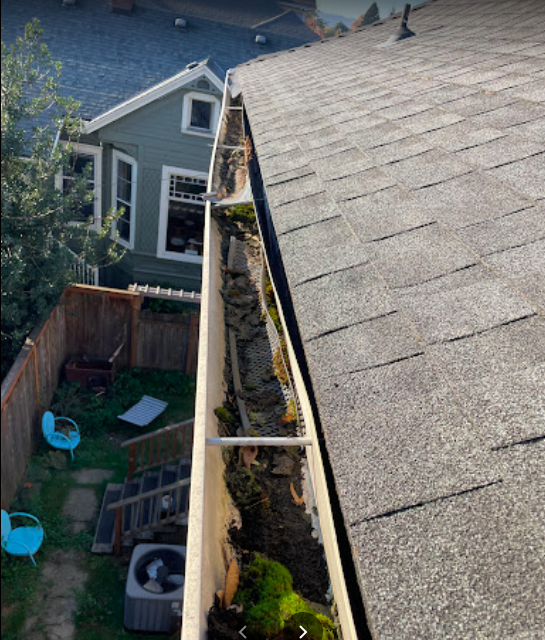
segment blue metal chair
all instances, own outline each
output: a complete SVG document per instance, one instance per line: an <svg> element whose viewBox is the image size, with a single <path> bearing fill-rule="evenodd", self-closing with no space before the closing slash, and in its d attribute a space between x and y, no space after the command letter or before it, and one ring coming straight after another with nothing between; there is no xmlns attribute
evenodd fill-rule
<svg viewBox="0 0 545 640"><path fill-rule="evenodd" d="M42 526L37 518L27 513L20 512L9 514L4 510L1 510L1 547L9 554L17 556L28 556L36 568L36 563L33 557L40 547L44 538L44 532ZM10 520L16 516L28 518L34 521L35 525L24 526L13 528Z"/></svg>
<svg viewBox="0 0 545 640"><path fill-rule="evenodd" d="M78 426L74 421L66 417L55 418L52 413L48 411L43 415L42 424L42 432L47 442L53 447L62 450L69 450L73 461L74 458L74 450L79 444L81 439ZM69 430L68 435L56 430L55 423L62 420L67 421L72 424L75 430Z"/></svg>

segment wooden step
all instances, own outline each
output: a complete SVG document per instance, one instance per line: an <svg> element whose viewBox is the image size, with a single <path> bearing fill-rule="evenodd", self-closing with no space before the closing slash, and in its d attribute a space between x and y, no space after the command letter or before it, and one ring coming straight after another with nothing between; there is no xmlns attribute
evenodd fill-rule
<svg viewBox="0 0 545 640"><path fill-rule="evenodd" d="M141 507L142 511L139 515L139 525L145 527L153 526L153 522L157 520L157 515L158 497L142 502ZM141 485L141 489L140 493L146 493L155 489L159 486L160 478L160 474L157 472L148 472L143 475Z"/></svg>
<svg viewBox="0 0 545 640"><path fill-rule="evenodd" d="M107 506L120 500L123 491L124 485L109 483L106 488L101 509L98 520L94 539L92 547L92 552L98 554L108 554L113 552L114 538L115 512L107 510Z"/></svg>
<svg viewBox="0 0 545 640"><path fill-rule="evenodd" d="M140 493L141 493L141 479L130 480L125 482L121 499L125 499L130 498ZM131 523L136 521L138 514L138 504L126 506L124 512L124 533L131 529Z"/></svg>

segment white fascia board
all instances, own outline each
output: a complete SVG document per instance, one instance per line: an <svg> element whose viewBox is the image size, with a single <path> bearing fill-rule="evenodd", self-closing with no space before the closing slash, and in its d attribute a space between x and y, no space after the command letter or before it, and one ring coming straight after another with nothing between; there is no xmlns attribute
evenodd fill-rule
<svg viewBox="0 0 545 640"><path fill-rule="evenodd" d="M224 88L224 82L203 62L196 67L189 70L186 69L180 73L162 82L134 97L120 104L89 122L83 124L83 133L88 134L92 133L105 126L181 88L185 85L204 75L217 89L223 92Z"/></svg>

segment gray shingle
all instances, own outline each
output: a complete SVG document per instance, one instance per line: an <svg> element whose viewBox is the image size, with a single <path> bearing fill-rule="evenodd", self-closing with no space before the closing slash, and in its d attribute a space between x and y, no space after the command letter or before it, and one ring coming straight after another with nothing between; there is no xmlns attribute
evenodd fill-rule
<svg viewBox="0 0 545 640"><path fill-rule="evenodd" d="M487 256L485 261L494 268L518 290L524 293L535 303L545 307L545 239L531 243Z"/></svg>
<svg viewBox="0 0 545 640"><path fill-rule="evenodd" d="M272 206L278 206L299 200L308 196L319 193L324 191L323 184L314 173L300 178L275 184L269 187L267 191L270 202Z"/></svg>
<svg viewBox="0 0 545 640"><path fill-rule="evenodd" d="M306 339L312 339L319 335L326 333L379 316L394 312L396 308L386 289L384 282L378 277L372 264L367 263L363 265L344 269L296 287L293 292L293 297L299 324Z"/></svg>
<svg viewBox="0 0 545 640"><path fill-rule="evenodd" d="M478 447L479 438L472 434L472 426L445 391L439 389L416 397L408 395L404 403L394 402L391 397L380 407L369 401L399 387L399 375L403 378L422 369L427 364L419 357L346 377L340 385L348 385L344 392L347 405L336 404L337 415L333 407L324 415L324 427L345 519L350 525L462 491L499 479L498 471L483 464L485 457ZM335 403L335 391L321 392L331 402ZM432 367L426 374L438 376L439 372Z"/></svg>
<svg viewBox="0 0 545 640"><path fill-rule="evenodd" d="M533 314L537 311L524 298L514 292L505 284L482 269L466 269L451 276L447 275L434 281L437 290L432 294L426 288L412 287L410 291L401 290L398 295L398 304L415 325L420 335L429 343L445 341L473 335ZM454 286L452 280L457 281Z"/></svg>
<svg viewBox="0 0 545 640"><path fill-rule="evenodd" d="M355 236L350 235L349 239L352 244L345 244L327 245L327 252L323 255L309 249L310 243L316 240L321 241L324 236L311 233L309 239L308 235L304 240L299 237L293 239L288 236L282 239L282 245L283 249L295 247L300 252L298 258L286 265L287 274L291 285L293 287L325 275L366 263L372 258L373 254L368 245L363 245L357 242ZM334 225L337 221L331 221L328 225ZM342 236L337 230L337 239ZM328 235L326 241L332 237ZM306 239L308 244L304 244Z"/></svg>
<svg viewBox="0 0 545 640"><path fill-rule="evenodd" d="M409 188L415 189L440 183L455 177L471 172L471 167L450 154L445 153L439 150L432 150L417 156L402 160L385 166L384 170L397 184L401 183Z"/></svg>
<svg viewBox="0 0 545 640"><path fill-rule="evenodd" d="M398 141L412 134L408 131L404 130L398 123L387 122L379 124L376 124L371 127L365 129L364 131L355 133L352 139L363 151L374 147L377 147Z"/></svg>
<svg viewBox="0 0 545 640"><path fill-rule="evenodd" d="M352 527L350 534L360 569L360 579L370 593L379 593L381 597L371 597L366 600L371 627L377 637L404 640L418 638L423 640L473 638L481 640L494 640L504 637L526 639L539 638L545 625L545 616L540 604L544 599L542 527L537 518L529 515L537 503L543 508L543 497L538 492L538 482L527 484L522 482L496 485L386 518Z"/></svg>
<svg viewBox="0 0 545 640"><path fill-rule="evenodd" d="M310 225L340 216L341 212L335 202L324 193L318 193L292 202L279 207L274 222L276 234L279 235Z"/></svg>
<svg viewBox="0 0 545 640"><path fill-rule="evenodd" d="M310 160L324 158L318 169L326 195L338 199L339 217L282 235L279 241L344 520L357 552L356 563L372 633L380 640L533 638L543 627L541 599L543 586L532 563L538 547L519 554L518 540L535 546L543 536L527 537L531 515L542 515L531 484L541 467L536 461L536 444L516 444L544 433L545 341L544 316L534 312L545 299L545 215L541 212L544 158L539 154L544 106L536 102L545 73L541 34L545 5L539 0L476 3L469 0L439 0L414 8L409 21L417 36L380 49L395 28L395 21L385 20L345 37L277 58L260 69L259 91L267 94L279 111L288 107L294 123L318 115L329 119L327 127L301 136L294 126L293 134ZM340 180L327 179L352 172L355 146L376 166ZM488 530L487 501L500 511L501 543ZM373 539L360 540L366 526L385 526ZM283 222L281 208L272 205L271 218ZM422 511L427 514L411 529L411 518ZM506 505L511 500L520 509L514 518ZM532 589L519 576L527 570ZM518 565L503 565L505 556Z"/></svg>
<svg viewBox="0 0 545 640"><path fill-rule="evenodd" d="M541 154L489 170L489 174L495 178L508 184L521 193L530 198L540 199L545 198L545 154Z"/></svg>
<svg viewBox="0 0 545 640"><path fill-rule="evenodd" d="M455 156L468 164L483 168L490 168L510 163L545 151L545 143L537 143L526 139L511 135L506 136L459 152Z"/></svg>
<svg viewBox="0 0 545 640"><path fill-rule="evenodd" d="M506 133L497 129L478 125L470 120L465 120L458 123L439 129L425 133L420 136L422 140L435 147L440 147L446 150L453 152L472 147L503 137Z"/></svg>
<svg viewBox="0 0 545 640"><path fill-rule="evenodd" d="M541 206L523 210L492 220L486 221L456 230L459 238L482 256L525 244L534 241L539 238L545 238L545 208Z"/></svg>
<svg viewBox="0 0 545 640"><path fill-rule="evenodd" d="M398 124L409 129L412 133L417 134L444 128L445 127L464 120L462 116L450 112L444 109L438 108L434 108L419 114L404 118Z"/></svg>
<svg viewBox="0 0 545 640"><path fill-rule="evenodd" d="M357 149L350 149L348 150L343 150L337 154L333 154L328 157L311 161L311 165L318 175L324 180L333 180L359 173L374 166L372 158Z"/></svg>
<svg viewBox="0 0 545 640"><path fill-rule="evenodd" d="M395 313L350 326L350 319L344 319L349 326L307 341L305 348L315 379L323 378L328 379L332 376L360 371L383 365L387 363L412 356L422 351L422 345L418 344L415 334L399 313Z"/></svg>
<svg viewBox="0 0 545 640"><path fill-rule="evenodd" d="M328 181L327 184L327 190L333 197L339 201L347 200L382 190L394 185L395 181L379 168L373 168L344 178Z"/></svg>
<svg viewBox="0 0 545 640"><path fill-rule="evenodd" d="M366 196L339 204L345 218L359 238L364 242L383 239L426 225L436 219L426 208L422 207L418 194L394 187Z"/></svg>
<svg viewBox="0 0 545 640"><path fill-rule="evenodd" d="M434 212L444 223L453 228L463 227L486 220L495 218L531 206L532 202L522 195L517 193L499 180L495 180L484 175L476 173L472 173L425 189L420 192L424 205Z"/></svg>
<svg viewBox="0 0 545 640"><path fill-rule="evenodd" d="M421 283L471 265L475 264L476 260L475 256L443 230L437 223L421 228L412 230L374 243L377 265L381 273L389 284L393 287L405 287Z"/></svg>
<svg viewBox="0 0 545 640"><path fill-rule="evenodd" d="M539 102L545 102L545 78L543 79L539 79L514 88L507 89L503 92L507 95L528 101ZM542 66L542 61L538 63Z"/></svg>
<svg viewBox="0 0 545 640"><path fill-rule="evenodd" d="M545 108L541 105L517 101L513 98L513 103L503 107L474 116L473 121L477 124L481 126L500 128L508 127L538 119L545 116Z"/></svg>
<svg viewBox="0 0 545 640"><path fill-rule="evenodd" d="M518 135L538 141L545 142L545 118L535 120L510 127L509 126L509 131Z"/></svg>
<svg viewBox="0 0 545 640"><path fill-rule="evenodd" d="M491 111L498 109L508 104L515 102L515 98L493 93L478 92L460 99L449 102L445 108L450 111L468 117Z"/></svg>
<svg viewBox="0 0 545 640"><path fill-rule="evenodd" d="M415 136L411 136L391 143L376 147L367 150L367 153L374 161L378 165L394 162L422 154L432 149L432 147L420 138Z"/></svg>
<svg viewBox="0 0 545 640"><path fill-rule="evenodd" d="M338 217L294 230L279 237L279 244L283 254L289 254L293 256L291 260L285 264L285 268L293 282L299 282L310 277L317 275L317 270L321 273L328 273L328 258L332 247L338 246L342 247L342 251L349 251L350 245L357 245L354 249L360 250L360 244L352 230L342 217ZM321 248L325 253L318 254L316 247ZM323 269L319 266L323 263Z"/></svg>

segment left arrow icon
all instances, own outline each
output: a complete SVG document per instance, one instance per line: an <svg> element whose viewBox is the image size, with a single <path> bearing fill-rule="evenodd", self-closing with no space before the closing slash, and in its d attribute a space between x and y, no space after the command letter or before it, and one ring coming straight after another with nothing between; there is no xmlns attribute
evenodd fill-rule
<svg viewBox="0 0 545 640"><path fill-rule="evenodd" d="M242 637L246 639L247 637L243 632L246 628L246 626L244 626L239 632L239 633Z"/></svg>

